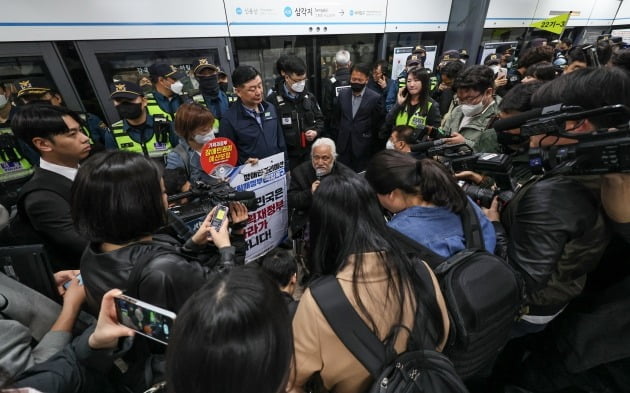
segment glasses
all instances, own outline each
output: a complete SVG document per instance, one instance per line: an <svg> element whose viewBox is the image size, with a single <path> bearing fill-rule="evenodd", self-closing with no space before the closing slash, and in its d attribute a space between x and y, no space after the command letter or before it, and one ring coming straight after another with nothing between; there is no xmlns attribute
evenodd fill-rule
<svg viewBox="0 0 630 393"><path fill-rule="evenodd" d="M458 96L458 100L460 104L476 104L478 99L483 96L483 93L482 93L472 97L465 97L463 98Z"/></svg>

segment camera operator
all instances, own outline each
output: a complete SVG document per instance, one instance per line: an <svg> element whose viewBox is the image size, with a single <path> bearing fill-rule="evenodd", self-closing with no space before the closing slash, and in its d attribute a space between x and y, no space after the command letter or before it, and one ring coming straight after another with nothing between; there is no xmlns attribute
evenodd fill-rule
<svg viewBox="0 0 630 393"><path fill-rule="evenodd" d="M626 311L630 305L630 280L626 263L629 237L628 192L630 185L630 176L621 173L587 176L566 176L553 169L538 180L527 184L503 212L502 219L511 237L509 251L510 261L521 269L527 284L527 296L531 307L521 322L521 332L540 330L560 313L543 335L552 345L542 346L540 337L525 348L529 355L513 365L518 386L534 391L558 391L572 387L587 391L628 391L627 369L630 356L630 333L627 328L630 317ZM621 70L606 68L588 68L574 71L543 86L532 97L532 107L543 107L553 104L578 105L586 110L614 104L630 105L630 77ZM566 121L565 130L570 133L581 134L613 132L623 124L627 127L628 115L609 115ZM530 146L535 149L575 143L574 139L551 135L531 136ZM603 259L602 254L609 243L611 228L626 240L622 250ZM592 276L600 275L603 267L612 263L618 265L605 284L593 285ZM590 283L586 287L587 273Z"/></svg>
<svg viewBox="0 0 630 393"><path fill-rule="evenodd" d="M565 176L552 169L541 177L526 184L504 210L501 219L510 237L508 249L509 260L522 272L526 282L529 313L523 316L516 333L520 335L541 330L565 308L568 303L582 292L588 273L595 269L608 243L609 235L599 198L599 176ZM552 104L579 105L585 110L613 104L630 104L630 81L622 71L599 68L589 68L566 75L542 86L532 97L532 107L544 107ZM623 121L613 116L566 121L565 130L570 133L589 133L597 129L615 127ZM530 138L530 152L553 145L574 144L575 140L559 136L535 135Z"/></svg>

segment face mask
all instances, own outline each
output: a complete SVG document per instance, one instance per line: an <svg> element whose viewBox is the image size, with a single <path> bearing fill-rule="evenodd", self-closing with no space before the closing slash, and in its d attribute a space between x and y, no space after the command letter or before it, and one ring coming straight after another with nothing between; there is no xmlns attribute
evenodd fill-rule
<svg viewBox="0 0 630 393"><path fill-rule="evenodd" d="M148 94L153 92L153 88L152 85L146 85L142 87L142 90L145 96Z"/></svg>
<svg viewBox="0 0 630 393"><path fill-rule="evenodd" d="M218 81L218 75L213 75L211 76L201 76L197 77L199 84L200 92L204 95L214 96L218 95L219 90Z"/></svg>
<svg viewBox="0 0 630 393"><path fill-rule="evenodd" d="M139 103L124 102L119 105L115 107L119 115L123 119L134 119L139 118L142 114L142 105L143 104Z"/></svg>
<svg viewBox="0 0 630 393"><path fill-rule="evenodd" d="M194 141L198 143L199 144L203 145L215 138L214 131L213 133L212 131L205 134L197 134L193 136Z"/></svg>
<svg viewBox="0 0 630 393"><path fill-rule="evenodd" d="M350 83L352 91L357 92L358 92L362 91L365 86L365 84L359 83Z"/></svg>
<svg viewBox="0 0 630 393"><path fill-rule="evenodd" d="M183 84L181 81L177 81L172 84L171 83L170 90L174 93L180 95L182 94L183 88Z"/></svg>
<svg viewBox="0 0 630 393"><path fill-rule="evenodd" d="M299 93L303 92L305 88L306 82L307 81L301 81L294 83L291 85L291 89L296 92Z"/></svg>
<svg viewBox="0 0 630 393"><path fill-rule="evenodd" d="M500 68L500 66L498 65L494 65L490 66L490 67L495 75L499 72Z"/></svg>
<svg viewBox="0 0 630 393"><path fill-rule="evenodd" d="M8 103L9 102L7 98L4 94L0 94L0 109L1 109L5 108Z"/></svg>
<svg viewBox="0 0 630 393"><path fill-rule="evenodd" d="M479 103L474 105L462 104L461 106L464 116L468 117L472 117L477 115L482 112L484 106L483 101Z"/></svg>
<svg viewBox="0 0 630 393"><path fill-rule="evenodd" d="M220 90L224 91L222 92L227 92L228 88L228 83L226 82L219 82L219 86Z"/></svg>
<svg viewBox="0 0 630 393"><path fill-rule="evenodd" d="M386 144L386 149L389 150L395 150L395 148L394 143L390 140L388 138L388 140Z"/></svg>

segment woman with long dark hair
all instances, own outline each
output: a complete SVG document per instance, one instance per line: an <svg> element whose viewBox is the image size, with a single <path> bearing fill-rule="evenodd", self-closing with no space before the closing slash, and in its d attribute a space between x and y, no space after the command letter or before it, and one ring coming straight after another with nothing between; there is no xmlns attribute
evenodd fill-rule
<svg viewBox="0 0 630 393"><path fill-rule="evenodd" d="M184 244L169 236L155 234L166 222L167 203L165 189L159 166L140 154L120 151L112 151L93 156L82 165L73 184L72 215L76 227L90 242L81 259L81 272L86 291L88 308L96 316L103 294L112 288L134 291L134 295L144 301L176 313L189 296L202 285L214 266L224 263L235 263L236 251L244 255L245 245L242 235L234 235L232 239L236 242L236 247L232 246L226 220L224 226L218 231L208 225L212 214L208 215L195 234ZM230 204L231 219L235 222L247 219L247 210L243 205ZM138 274L136 282L128 282L136 265L144 260L148 261Z"/></svg>
<svg viewBox="0 0 630 393"><path fill-rule="evenodd" d="M167 385L172 393L239 393L249 392L266 393L284 393L289 379L291 361L293 357L293 343L290 317L278 288L261 268L247 265L230 270L224 274L213 275L204 286L187 301L176 320L167 353Z"/></svg>
<svg viewBox="0 0 630 393"><path fill-rule="evenodd" d="M396 103L389 112L386 117L384 128L384 132L388 137L394 126L402 125L417 128L427 125L434 127L440 127L441 118L439 104L430 97L430 74L429 70L419 67L413 67L408 71L406 87L399 89Z"/></svg>
<svg viewBox="0 0 630 393"><path fill-rule="evenodd" d="M440 163L431 159L417 160L409 155L396 151L387 150L377 153L368 164L365 177L375 191L381 205L394 215L388 225L442 256L448 257L465 248L466 243L460 215L464 210L467 203L472 203L481 225L485 248L490 252L495 252L496 236L493 226L476 204L469 199L458 185L453 175Z"/></svg>
<svg viewBox="0 0 630 393"><path fill-rule="evenodd" d="M449 328L444 300L436 280L425 264L418 267L425 273L422 278L399 245L390 236L373 191L363 179L330 175L322 180L313 197L310 226L311 230L312 260L319 274L335 276L351 304L373 332L387 345L391 346L398 353L405 351L414 323L421 323L422 337L413 337L415 342L440 351L445 343ZM320 310L310 291L306 290L300 301L293 323L295 350L296 374L295 389L299 390L313 374L319 372L325 388L340 393L364 391L370 386L371 378L368 372L337 337Z"/></svg>

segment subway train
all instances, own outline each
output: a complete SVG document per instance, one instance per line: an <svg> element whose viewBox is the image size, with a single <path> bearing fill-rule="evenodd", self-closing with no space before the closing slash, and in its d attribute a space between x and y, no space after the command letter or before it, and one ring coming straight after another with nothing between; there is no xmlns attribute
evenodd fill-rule
<svg viewBox="0 0 630 393"><path fill-rule="evenodd" d="M307 1L295 2L240 0L207 1L193 0L178 5L162 0L144 2L81 0L67 0L62 4L41 0L24 2L6 2L0 18L0 82L10 90L13 81L26 77L44 77L61 93L67 106L74 110L94 113L111 125L119 118L108 96L111 82L124 80L148 83L148 65L158 62L172 64L187 73L193 60L202 56L210 59L228 75L240 64L254 65L262 73L266 88L272 87L275 76L275 61L283 53L293 53L305 59L308 67L309 88L319 99L323 80L334 74L334 55L340 49L348 49L353 62L373 63L381 58L388 61L393 79L402 66L399 55L415 45L427 47L427 66L432 67L439 54L446 50L466 48L470 55L468 63L481 62L484 54L505 42L515 43L537 37L557 39L559 35L528 27L531 23L571 11L571 16L562 34L577 43L593 41L600 34L612 32L630 39L630 0L524 0L512 1L492 0L402 1ZM195 86L188 80L184 80L184 94L194 94Z"/></svg>

